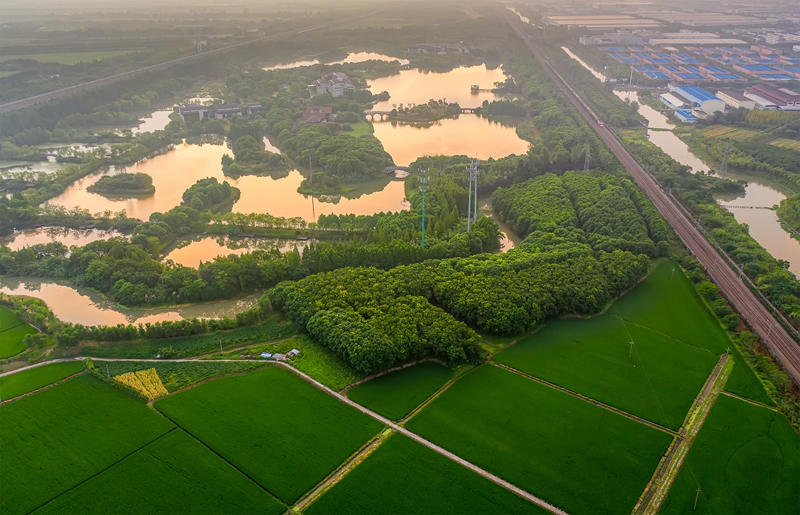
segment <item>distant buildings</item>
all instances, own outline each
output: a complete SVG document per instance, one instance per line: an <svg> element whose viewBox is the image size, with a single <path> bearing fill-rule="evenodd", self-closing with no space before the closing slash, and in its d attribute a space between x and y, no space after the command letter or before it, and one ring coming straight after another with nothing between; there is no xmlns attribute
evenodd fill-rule
<svg viewBox="0 0 800 515"><path fill-rule="evenodd" d="M464 54L469 53L469 49L462 45L450 44L417 44L408 47L408 53L412 53L428 55Z"/></svg>
<svg viewBox="0 0 800 515"><path fill-rule="evenodd" d="M332 112L332 108L329 106L308 106L301 118L296 121L301 122L316 124L328 119Z"/></svg>
<svg viewBox="0 0 800 515"><path fill-rule="evenodd" d="M340 72L331 72L315 80L312 84L308 86L309 91L319 94L329 93L335 97L339 97L350 91L355 91L355 86L349 76Z"/></svg>
<svg viewBox="0 0 800 515"><path fill-rule="evenodd" d="M590 29L637 28L650 28L659 27L660 23L654 20L638 18L630 15L590 13L592 14L544 14L541 19L544 24L553 26L568 27L585 27Z"/></svg>
<svg viewBox="0 0 800 515"><path fill-rule="evenodd" d="M699 87L691 86L681 86L670 84L668 88L670 92L674 93L687 100L691 103L693 107L699 108L705 114L711 114L717 111L724 112L725 108L725 102L721 99Z"/></svg>
<svg viewBox="0 0 800 515"><path fill-rule="evenodd" d="M724 101L726 105L732 108L738 108L755 109L755 102L742 94L734 91L724 90L717 91L716 96Z"/></svg>
<svg viewBox="0 0 800 515"><path fill-rule="evenodd" d="M235 115L245 116L265 110L260 102L251 102L243 105L237 104L215 104L210 106L206 106L197 104L186 104L179 107L179 115L184 122L188 118L207 119L227 119Z"/></svg>
<svg viewBox="0 0 800 515"><path fill-rule="evenodd" d="M691 111L682 109L677 109L674 114L681 121L685 123L690 123L692 124L697 122L697 118Z"/></svg>
<svg viewBox="0 0 800 515"><path fill-rule="evenodd" d="M585 45L640 45L644 42L642 37L632 33L619 32L621 33L616 33L592 36L590 35L581 36L579 39L580 44Z"/></svg>
<svg viewBox="0 0 800 515"><path fill-rule="evenodd" d="M757 109L778 109L788 111L800 111L800 94L794 91L771 84L757 84L745 90L744 96L755 102Z"/></svg>

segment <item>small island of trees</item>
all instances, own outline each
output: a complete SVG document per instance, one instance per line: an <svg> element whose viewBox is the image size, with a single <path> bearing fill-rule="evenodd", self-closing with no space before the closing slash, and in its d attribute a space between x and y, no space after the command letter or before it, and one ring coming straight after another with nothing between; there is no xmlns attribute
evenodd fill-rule
<svg viewBox="0 0 800 515"><path fill-rule="evenodd" d="M115 175L102 177L94 184L86 189L91 192L107 196L122 197L144 197L149 196L155 193L155 189L152 179L149 175L142 173L123 173Z"/></svg>

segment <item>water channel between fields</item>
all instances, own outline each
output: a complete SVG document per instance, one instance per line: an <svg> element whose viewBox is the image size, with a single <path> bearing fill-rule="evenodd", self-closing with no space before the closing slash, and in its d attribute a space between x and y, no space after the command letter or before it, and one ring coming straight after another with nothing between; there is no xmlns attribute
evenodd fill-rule
<svg viewBox="0 0 800 515"><path fill-rule="evenodd" d="M800 241L792 238L781 226L776 213L770 209L751 209L750 207L772 207L793 193L785 186L765 175L758 175L729 170L728 178L732 180L744 180L748 182L744 196L718 196L717 201L730 210L738 222L748 224L751 236L773 256L789 262L791 271L800 277ZM648 129L668 129L666 130L647 130L647 136L653 143L678 162L691 167L694 172L709 171L709 166L689 149L688 145L671 131L675 127L665 115L647 105L639 104L639 111L648 121ZM613 91L619 98L628 102L638 101L638 93L634 91L618 91ZM602 75L566 49L566 52L595 76L601 80Z"/></svg>

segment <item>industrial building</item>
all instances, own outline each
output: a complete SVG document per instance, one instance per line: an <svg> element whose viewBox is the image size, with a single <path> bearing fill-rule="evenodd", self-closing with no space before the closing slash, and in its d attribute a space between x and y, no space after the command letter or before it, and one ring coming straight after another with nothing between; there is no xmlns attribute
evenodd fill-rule
<svg viewBox="0 0 800 515"><path fill-rule="evenodd" d="M659 27L660 23L656 21L625 15L581 14L546 14L541 17L542 23L553 26L568 27L585 27L590 29L637 28L652 28Z"/></svg>
<svg viewBox="0 0 800 515"><path fill-rule="evenodd" d="M785 88L781 88L772 84L757 84L745 90L745 95L756 102L756 109L760 105L764 106L759 108L768 109L767 105L774 105L777 109L789 111L800 111L800 93Z"/></svg>
<svg viewBox="0 0 800 515"><path fill-rule="evenodd" d="M675 115L679 120L683 122L692 124L697 122L697 118L691 111L687 110L680 109L675 111Z"/></svg>
<svg viewBox="0 0 800 515"><path fill-rule="evenodd" d="M206 106L197 104L185 104L179 107L179 115L184 122L188 118L227 119L235 115L244 116L265 110L260 102L251 102L243 105L237 104L215 104L210 106Z"/></svg>
<svg viewBox="0 0 800 515"><path fill-rule="evenodd" d="M308 86L309 91L319 94L329 93L334 97L339 97L350 91L354 91L355 87L350 77L343 73L339 72L331 72L315 80L312 84Z"/></svg>
<svg viewBox="0 0 800 515"><path fill-rule="evenodd" d="M643 38L637 35L630 33L616 33L592 36L590 35L581 36L579 39L580 44L585 45L639 45L643 44Z"/></svg>
<svg viewBox="0 0 800 515"><path fill-rule="evenodd" d="M718 90L716 96L725 102L725 104L732 108L737 108L754 109L756 105L754 101L746 97L741 93L728 90Z"/></svg>
<svg viewBox="0 0 800 515"><path fill-rule="evenodd" d="M693 86L686 86L671 84L667 87L671 93L676 93L690 102L695 106L707 114L711 114L717 111L724 112L725 108L725 102L719 98L701 88Z"/></svg>
<svg viewBox="0 0 800 515"><path fill-rule="evenodd" d="M689 108L692 106L691 102L676 93L664 93L659 95L659 100L670 108L676 110L680 109Z"/></svg>

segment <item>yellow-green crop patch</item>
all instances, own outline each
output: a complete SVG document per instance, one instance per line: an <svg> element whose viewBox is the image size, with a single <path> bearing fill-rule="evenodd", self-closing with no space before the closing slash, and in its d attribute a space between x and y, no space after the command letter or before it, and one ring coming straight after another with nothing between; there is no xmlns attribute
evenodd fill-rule
<svg viewBox="0 0 800 515"><path fill-rule="evenodd" d="M758 132L746 129L727 126L715 125L702 129L700 132L703 136L712 138L721 137L737 140L741 140L748 139L758 134Z"/></svg>
<svg viewBox="0 0 800 515"><path fill-rule="evenodd" d="M392 372L355 386L349 390L348 397L354 401L376 412L393 420L400 420L432 395L452 378L453 374L451 370L437 363L431 362L424 362Z"/></svg>
<svg viewBox="0 0 800 515"><path fill-rule="evenodd" d="M776 514L796 514L800 505L800 438L783 414L721 394L717 399L690 450L660 510L663 514L710 513L743 514L761 513ZM693 507L697 498L697 509Z"/></svg>
<svg viewBox="0 0 800 515"><path fill-rule="evenodd" d="M0 400L5 401L38 389L80 372L84 369L83 363L78 361L56 363L40 366L3 377L0 377Z"/></svg>
<svg viewBox="0 0 800 515"><path fill-rule="evenodd" d="M0 482L3 486L0 498L0 513L8 515L28 513L136 451L175 426L147 407L145 403L90 376L82 376L36 394L0 407L0 440L2 447L0 454Z"/></svg>
<svg viewBox="0 0 800 515"><path fill-rule="evenodd" d="M131 49L124 51L98 51L76 52L52 53L18 54L0 55L0 62L16 59L28 59L46 63L56 63L68 65L72 65L80 63L86 63L98 60L115 57L133 52Z"/></svg>
<svg viewBox="0 0 800 515"><path fill-rule="evenodd" d="M272 367L248 374L220 378L158 401L154 406L161 412L286 504L292 504L380 431L381 424L309 384L284 369Z"/></svg>
<svg viewBox="0 0 800 515"><path fill-rule="evenodd" d="M794 150L800 151L800 140L795 139L783 138L779 138L770 142L770 144L779 147L784 148L788 148Z"/></svg>
<svg viewBox="0 0 800 515"><path fill-rule="evenodd" d="M459 379L406 424L408 429L570 513L630 513L672 439L669 434L493 365L484 365Z"/></svg>
<svg viewBox="0 0 800 515"><path fill-rule="evenodd" d="M351 513L413 514L520 513L543 514L547 512L458 464L399 434L395 434L332 488L312 504L305 512L310 514Z"/></svg>
<svg viewBox="0 0 800 515"><path fill-rule="evenodd" d="M127 458L55 499L34 513L38 514L87 514L110 513L132 515L150 513L244 513L277 514L284 512L287 508L255 483L182 430L176 428L152 442Z"/></svg>

